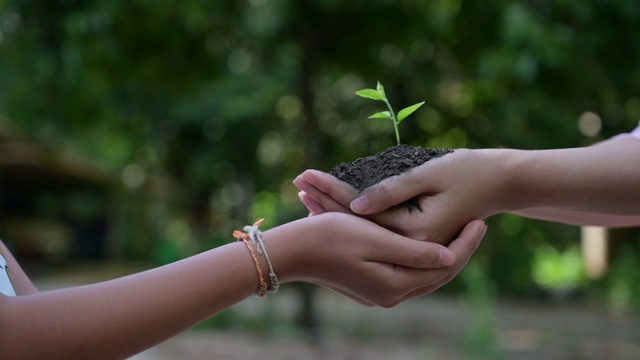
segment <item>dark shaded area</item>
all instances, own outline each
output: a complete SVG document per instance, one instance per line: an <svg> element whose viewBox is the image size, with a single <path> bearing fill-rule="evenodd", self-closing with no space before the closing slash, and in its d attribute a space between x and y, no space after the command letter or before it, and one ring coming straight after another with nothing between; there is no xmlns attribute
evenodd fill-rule
<svg viewBox="0 0 640 360"><path fill-rule="evenodd" d="M60 155L35 143L0 139L0 237L13 251L27 269L37 268L38 264L55 265L71 261L84 260L98 260L107 258L107 239L109 224L109 198L112 194L111 179L93 164Z"/></svg>

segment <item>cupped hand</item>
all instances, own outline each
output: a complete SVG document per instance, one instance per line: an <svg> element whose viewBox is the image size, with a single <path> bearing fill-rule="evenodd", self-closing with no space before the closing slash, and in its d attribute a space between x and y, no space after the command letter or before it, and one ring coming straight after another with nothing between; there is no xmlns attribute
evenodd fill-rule
<svg viewBox="0 0 640 360"><path fill-rule="evenodd" d="M452 153L432 160L406 173L389 178L365 190L360 195L356 189L328 174L313 170L307 170L293 181L301 190L299 197L312 214L335 211L361 215L389 229L411 238L444 244L448 244L461 230L467 223L475 219L482 219L493 213L499 200L496 190L500 185L495 174L501 164L491 163L491 153L475 150L458 149ZM412 198L418 199L419 209L412 210L397 205Z"/></svg>
<svg viewBox="0 0 640 360"><path fill-rule="evenodd" d="M311 216L328 212L339 212L357 215L350 208L350 203L358 197L357 189L327 173L314 170L307 170L294 180L294 184L301 190L298 195L301 201L308 209ZM421 211L417 209L410 209L394 204L380 212L361 216L399 234L418 240L436 242L434 239L438 239L435 233L440 229L431 229L425 230ZM453 235L444 241L439 243L448 243L453 239ZM423 200L423 196L418 196L418 203Z"/></svg>
<svg viewBox="0 0 640 360"><path fill-rule="evenodd" d="M399 235L363 218L351 215L334 212L299 220L285 225L288 230L279 235L269 236L267 240L273 238L274 243L270 245L284 250L288 255L282 260L285 271L282 277L283 282L296 281L305 281L323 285L363 304L387 307L394 306L408 299L432 292L449 282L462 269L476 249L487 228L482 221L474 221L469 223L455 240L447 247L438 244L418 241ZM287 239L287 234L301 233L296 240Z"/></svg>

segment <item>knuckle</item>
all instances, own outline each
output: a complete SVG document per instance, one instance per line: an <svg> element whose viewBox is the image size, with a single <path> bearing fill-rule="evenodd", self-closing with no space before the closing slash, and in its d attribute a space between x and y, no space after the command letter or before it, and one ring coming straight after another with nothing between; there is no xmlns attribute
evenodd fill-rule
<svg viewBox="0 0 640 360"><path fill-rule="evenodd" d="M386 180L381 182L376 185L374 189L374 193L381 197L384 197L391 193L392 193L393 187L393 179L388 179Z"/></svg>

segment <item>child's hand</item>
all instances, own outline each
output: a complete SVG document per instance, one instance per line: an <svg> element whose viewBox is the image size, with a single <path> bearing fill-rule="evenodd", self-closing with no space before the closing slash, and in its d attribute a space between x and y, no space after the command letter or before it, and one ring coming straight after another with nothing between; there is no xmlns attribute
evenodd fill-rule
<svg viewBox="0 0 640 360"><path fill-rule="evenodd" d="M265 232L266 241L283 282L304 281L322 285L365 305L394 306L408 299L430 293L447 283L457 275L475 251L487 228L480 220L469 223L457 239L452 242L448 248L438 244L417 241L396 234L360 217L334 212L299 220Z"/></svg>

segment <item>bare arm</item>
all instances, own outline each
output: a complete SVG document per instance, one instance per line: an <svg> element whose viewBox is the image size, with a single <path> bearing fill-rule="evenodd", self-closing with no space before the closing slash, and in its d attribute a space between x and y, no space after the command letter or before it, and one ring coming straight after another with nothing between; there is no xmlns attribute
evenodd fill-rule
<svg viewBox="0 0 640 360"><path fill-rule="evenodd" d="M0 359L46 358L51 359L112 359L125 358L165 340L253 294L259 286L256 269L244 243L235 242L162 267L102 283L40 293L29 290L26 275L20 275L18 297L0 296ZM397 235L361 218L342 214L328 214L286 224L265 232L265 241L272 262L281 282L306 281L322 284L365 304L391 306L412 297L428 293L443 285L464 265L477 246L485 228L481 222L471 223L462 237L447 249L439 245L422 243ZM259 256L262 270L268 268L264 258Z"/></svg>
<svg viewBox="0 0 640 360"><path fill-rule="evenodd" d="M3 335L0 339L0 353L3 359L41 358L45 355L52 359L72 358L101 359L126 358L168 338L250 295L256 287L256 276L242 243L233 243L217 249L159 268L107 282L60 290L9 297L0 296L0 325Z"/></svg>
<svg viewBox="0 0 640 360"><path fill-rule="evenodd" d="M640 160L640 152L637 148L640 143L636 138L623 138L616 140L608 140L595 145L587 149L602 153L598 156L606 157L601 161L611 162L618 167L627 167L632 169L620 170L613 169L614 175L618 172L624 174L625 171L629 171L630 183L621 178L620 182L603 180L593 186L603 186L596 194L606 195L609 191L617 189L623 193L628 189L627 194L632 196L626 199L611 200L616 201L621 201L620 204L624 204L637 198L637 187L638 181L633 182L634 170L637 174L637 164ZM521 209L514 212L519 215L532 218L560 222L575 225L591 225L609 227L627 227L640 226L640 215L628 214L622 209L623 214L617 214L621 209L614 209L613 213L607 213L601 209L590 208L586 211L548 207L538 207Z"/></svg>
<svg viewBox="0 0 640 360"><path fill-rule="evenodd" d="M614 215L589 212L585 212L548 208L530 208L512 212L517 215L534 219L550 221L579 226L597 226L613 228L620 228L640 226L640 217L636 216Z"/></svg>
<svg viewBox="0 0 640 360"><path fill-rule="evenodd" d="M620 215L640 218L640 165L640 141L629 139L623 139L604 143L600 145L581 148L538 151L518 151L505 160L511 165L507 173L509 187L504 196L504 207L519 210L529 208L550 208L575 212L585 212L599 214Z"/></svg>

